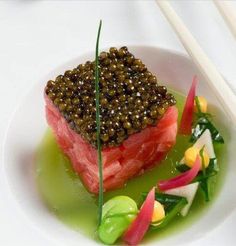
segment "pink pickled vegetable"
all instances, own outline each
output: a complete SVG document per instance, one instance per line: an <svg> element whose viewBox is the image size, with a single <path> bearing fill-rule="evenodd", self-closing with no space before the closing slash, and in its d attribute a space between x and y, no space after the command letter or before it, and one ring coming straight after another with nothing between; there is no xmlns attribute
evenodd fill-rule
<svg viewBox="0 0 236 246"><path fill-rule="evenodd" d="M139 213L128 229L125 233L123 238L126 243L130 245L136 245L141 241L148 229L151 222L152 217L154 208L155 194L155 188L152 188L142 206Z"/></svg>
<svg viewBox="0 0 236 246"><path fill-rule="evenodd" d="M187 96L183 112L182 117L180 122L179 133L185 135L190 135L192 130L193 117L194 111L194 103L196 91L197 78L198 77L194 76L191 87Z"/></svg>
<svg viewBox="0 0 236 246"><path fill-rule="evenodd" d="M179 187L184 186L190 183L197 175L201 167L201 161L199 155L197 155L197 157L193 166L191 169L185 172L178 176L168 180L159 181L158 185L159 189L163 191L166 190Z"/></svg>

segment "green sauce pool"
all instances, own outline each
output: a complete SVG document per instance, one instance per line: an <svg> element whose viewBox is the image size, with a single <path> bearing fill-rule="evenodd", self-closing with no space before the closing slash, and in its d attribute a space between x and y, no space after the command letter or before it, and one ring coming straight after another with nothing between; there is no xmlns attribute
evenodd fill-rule
<svg viewBox="0 0 236 246"><path fill-rule="evenodd" d="M73 229L78 231L98 241L96 232L97 228L97 217L98 209L96 196L87 192L76 173L74 172L68 159L59 148L51 131L48 129L36 153L36 179L38 188L43 200L47 206L61 221L69 226ZM191 144L188 137L178 136L176 144L169 153L166 159L162 161L160 165L146 172L141 176L134 178L128 182L124 188L109 192L104 194L104 200L106 201L115 196L120 195L126 195L132 198L140 205L141 193L145 191L149 191L151 187L155 186L158 180L165 179L175 176L180 173L175 168L175 162L181 160L185 151ZM214 187L211 197L211 201L206 204L203 194L200 189L198 191L188 215L186 217L176 216L167 227L148 233L145 237L143 244L154 238L158 240L166 236L179 232L198 219L204 214L217 196L224 179L226 167L226 162L224 153L225 147L225 145L216 146L215 150L218 161L220 167L220 171L217 176L212 178L209 185ZM184 101L184 97L176 92L172 92L175 96L180 116L181 115Z"/></svg>

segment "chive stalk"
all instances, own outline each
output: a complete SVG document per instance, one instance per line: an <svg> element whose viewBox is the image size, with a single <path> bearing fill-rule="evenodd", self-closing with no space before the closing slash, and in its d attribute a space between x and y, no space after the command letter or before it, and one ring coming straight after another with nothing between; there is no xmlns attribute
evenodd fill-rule
<svg viewBox="0 0 236 246"><path fill-rule="evenodd" d="M205 162L204 155L204 151L205 145L200 149L199 153L201 158L202 164L202 171L205 176L206 171Z"/></svg>
<svg viewBox="0 0 236 246"><path fill-rule="evenodd" d="M101 29L102 25L102 21L100 19L99 26L97 36L96 46L95 57L95 86L96 106L96 125L97 129L96 133L97 143L98 163L99 171L99 191L98 210L98 225L102 224L101 223L102 217L103 197L103 170L102 157L101 150L100 131L100 116L99 89L99 58L98 60L99 52L99 42Z"/></svg>
<svg viewBox="0 0 236 246"><path fill-rule="evenodd" d="M208 201L210 200L209 195L208 180L206 177L205 179L203 179L200 183L200 185L203 190L205 194L205 200ZM201 149L199 153L200 153L200 155L202 162L202 169L203 177L207 176L206 175L206 173L205 162L203 153L205 146L205 144Z"/></svg>

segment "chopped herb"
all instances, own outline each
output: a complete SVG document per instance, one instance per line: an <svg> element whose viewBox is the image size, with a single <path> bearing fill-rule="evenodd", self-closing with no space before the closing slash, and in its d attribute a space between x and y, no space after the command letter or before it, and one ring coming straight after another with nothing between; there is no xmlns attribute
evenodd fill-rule
<svg viewBox="0 0 236 246"><path fill-rule="evenodd" d="M102 216L103 198L103 168L101 150L100 131L100 117L99 98L99 51L99 41L102 23L101 19L100 21L97 36L96 46L95 59L95 82L96 102L96 125L97 129L96 133L97 143L98 159L99 173L99 191L98 220L98 224L100 225L102 220Z"/></svg>
<svg viewBox="0 0 236 246"><path fill-rule="evenodd" d="M212 137L213 142L218 143L224 143L224 139L223 138L220 134L219 132L213 124L209 119L209 117L205 114L201 113L201 114L200 118L198 118L194 128L193 127L192 134L190 140L192 142L196 142L197 140L203 133L206 129L209 129L210 132Z"/></svg>
<svg viewBox="0 0 236 246"><path fill-rule="evenodd" d="M175 167L178 171L182 173L187 171L190 170L190 167L185 164L178 162L176 162Z"/></svg>
<svg viewBox="0 0 236 246"><path fill-rule="evenodd" d="M200 186L202 190L203 191L205 196L205 200L206 202L210 201L209 192L208 179L204 179L199 182L200 184Z"/></svg>
<svg viewBox="0 0 236 246"><path fill-rule="evenodd" d="M156 200L161 203L164 207L166 213L168 213L183 197L172 195L167 194L163 193L157 193L156 191L155 196L155 200ZM142 195L142 201L144 201L145 200L148 193L147 192L143 192Z"/></svg>
<svg viewBox="0 0 236 246"><path fill-rule="evenodd" d="M210 158L210 162L207 168L206 169L205 175L204 176L202 172L201 171L198 175L194 180L194 182L200 181L204 179L207 179L216 175L219 171L219 167L217 163L217 159L216 158L212 158L211 160Z"/></svg>

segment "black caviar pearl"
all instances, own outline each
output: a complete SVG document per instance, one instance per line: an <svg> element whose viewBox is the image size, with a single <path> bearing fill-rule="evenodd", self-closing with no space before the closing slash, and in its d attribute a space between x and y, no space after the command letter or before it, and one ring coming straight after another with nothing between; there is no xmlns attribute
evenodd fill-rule
<svg viewBox="0 0 236 246"><path fill-rule="evenodd" d="M110 89L109 91L108 89L108 95L112 97L116 94L115 90L114 89Z"/></svg>
<svg viewBox="0 0 236 246"><path fill-rule="evenodd" d="M56 83L60 83L63 78L63 77L64 76L60 75L56 77L55 81Z"/></svg>
<svg viewBox="0 0 236 246"><path fill-rule="evenodd" d="M103 60L107 58L108 56L107 52L101 52L99 57L100 57L101 60Z"/></svg>
<svg viewBox="0 0 236 246"><path fill-rule="evenodd" d="M138 66L142 65L142 61L139 59L135 59L133 62L134 65L138 65Z"/></svg>
<svg viewBox="0 0 236 246"><path fill-rule="evenodd" d="M131 55L127 57L126 61L128 65L130 65L134 62L134 58L135 59L133 55Z"/></svg>
<svg viewBox="0 0 236 246"><path fill-rule="evenodd" d="M105 80L106 79L111 79L112 77L112 73L111 72L108 72L104 73Z"/></svg>
<svg viewBox="0 0 236 246"><path fill-rule="evenodd" d="M147 77L143 77L139 80L143 83L141 84L146 84L148 82L148 78Z"/></svg>
<svg viewBox="0 0 236 246"><path fill-rule="evenodd" d="M132 125L129 121L125 121L123 124L123 125L125 129L129 129L133 126Z"/></svg>
<svg viewBox="0 0 236 246"><path fill-rule="evenodd" d="M109 135L106 133L102 134L101 133L101 138L103 142L107 142L109 139Z"/></svg>
<svg viewBox="0 0 236 246"><path fill-rule="evenodd" d="M118 72L121 72L123 69L124 71L124 64L122 63L118 63L117 66ZM122 70L120 71L118 70Z"/></svg>
<svg viewBox="0 0 236 246"><path fill-rule="evenodd" d="M110 57L115 58L116 58L116 57L118 53L118 52L117 48L113 47L112 47L109 49L109 53Z"/></svg>
<svg viewBox="0 0 236 246"><path fill-rule="evenodd" d="M53 80L49 80L47 83L47 88L51 88L55 86L55 82Z"/></svg>
<svg viewBox="0 0 236 246"><path fill-rule="evenodd" d="M128 115L126 115L122 114L120 117L120 121L122 122L126 122L128 119L129 118Z"/></svg>
<svg viewBox="0 0 236 246"><path fill-rule="evenodd" d="M126 76L125 74L120 74L118 77L118 82L123 82L125 80Z"/></svg>
<svg viewBox="0 0 236 246"><path fill-rule="evenodd" d="M165 95L167 91L167 88L164 86L160 86L158 89L159 93L163 95Z"/></svg>
<svg viewBox="0 0 236 246"><path fill-rule="evenodd" d="M125 102L126 98L126 95L125 94L121 94L123 95L119 96L119 101L121 102Z"/></svg>
<svg viewBox="0 0 236 246"><path fill-rule="evenodd" d="M103 60L104 65L109 65L111 63L111 59L107 58L105 60L104 58L104 62Z"/></svg>
<svg viewBox="0 0 236 246"><path fill-rule="evenodd" d="M108 103L108 102L107 98L102 98L100 101L100 102L102 106L106 106Z"/></svg>
<svg viewBox="0 0 236 246"><path fill-rule="evenodd" d="M59 106L59 110L62 111L66 109L67 105L66 103L60 103Z"/></svg>
<svg viewBox="0 0 236 246"><path fill-rule="evenodd" d="M127 91L132 92L136 89L135 88L134 85L130 84L127 86Z"/></svg>
<svg viewBox="0 0 236 246"><path fill-rule="evenodd" d="M123 46L125 47L121 47L118 52L119 57L121 58L126 56L128 52L128 51L127 47Z"/></svg>
<svg viewBox="0 0 236 246"><path fill-rule="evenodd" d="M111 63L109 67L109 70L112 72L116 71L117 67L118 66L114 63Z"/></svg>
<svg viewBox="0 0 236 246"><path fill-rule="evenodd" d="M71 77L72 73L72 71L71 70L67 70L66 72L65 70L64 76L68 77L69 79Z"/></svg>
<svg viewBox="0 0 236 246"><path fill-rule="evenodd" d="M49 92L48 95L51 100L54 100L56 96L56 94L52 92Z"/></svg>
<svg viewBox="0 0 236 246"><path fill-rule="evenodd" d="M157 81L156 76L152 75L148 78L148 81L153 84L157 83Z"/></svg>
<svg viewBox="0 0 236 246"><path fill-rule="evenodd" d="M110 137L113 137L115 134L115 130L113 128L109 128L108 132Z"/></svg>

